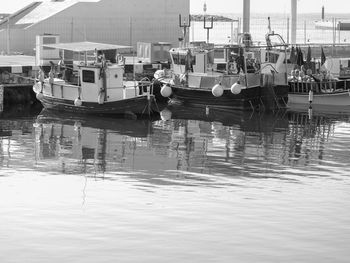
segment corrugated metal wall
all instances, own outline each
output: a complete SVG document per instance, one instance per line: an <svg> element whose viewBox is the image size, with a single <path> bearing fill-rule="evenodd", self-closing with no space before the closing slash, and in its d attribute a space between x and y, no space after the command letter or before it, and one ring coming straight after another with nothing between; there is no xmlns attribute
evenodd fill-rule
<svg viewBox="0 0 350 263"><path fill-rule="evenodd" d="M161 41L174 43L172 44L177 46L178 38L182 34L178 24L178 15L180 14L184 17L188 17L189 13L189 0L149 0L145 1L135 0L102 0L97 3L79 3L63 11L44 21L34 25L26 30L11 29L11 51L20 51L26 54L34 55L35 39L36 35L45 33L58 34L61 36L61 42L80 41L85 39L92 41L136 46L137 41L146 42L156 42ZM6 30L0 31L0 50L6 50Z"/></svg>

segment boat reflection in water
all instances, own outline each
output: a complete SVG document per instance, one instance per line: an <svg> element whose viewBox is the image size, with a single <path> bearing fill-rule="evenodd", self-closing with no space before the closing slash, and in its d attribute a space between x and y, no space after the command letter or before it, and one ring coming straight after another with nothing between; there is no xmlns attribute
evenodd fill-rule
<svg viewBox="0 0 350 263"><path fill-rule="evenodd" d="M78 116L73 117L44 110L37 118L34 125L35 129L36 143L36 159L50 165L50 169L56 170L56 172L69 173L104 173L108 169L113 171L116 167L133 166L126 157L133 156L137 148L147 147L148 143L148 137L151 132L151 120L114 119L110 118ZM59 167L57 167L57 159L59 159Z"/></svg>
<svg viewBox="0 0 350 263"><path fill-rule="evenodd" d="M314 115L310 121L308 113L281 111L267 114L238 111L232 112L215 111L205 108L185 108L181 106L171 105L162 111L160 120L142 120L90 118L69 118L45 112L38 116L35 124L36 146L36 159L38 163L44 162L43 169L49 165L51 172L85 174L112 180L121 175L155 184L207 183L231 176L264 178L297 179L292 176L310 175L303 170L306 165L317 170L312 164L321 162L326 154L328 142L339 118Z"/></svg>

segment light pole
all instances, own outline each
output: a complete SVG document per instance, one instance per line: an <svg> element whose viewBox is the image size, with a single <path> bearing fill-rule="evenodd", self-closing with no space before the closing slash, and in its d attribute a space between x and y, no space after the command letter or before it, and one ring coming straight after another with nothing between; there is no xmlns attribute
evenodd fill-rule
<svg viewBox="0 0 350 263"><path fill-rule="evenodd" d="M250 32L250 0L243 0L243 31L242 33Z"/></svg>
<svg viewBox="0 0 350 263"><path fill-rule="evenodd" d="M291 0L291 44L296 44L297 26L297 0Z"/></svg>

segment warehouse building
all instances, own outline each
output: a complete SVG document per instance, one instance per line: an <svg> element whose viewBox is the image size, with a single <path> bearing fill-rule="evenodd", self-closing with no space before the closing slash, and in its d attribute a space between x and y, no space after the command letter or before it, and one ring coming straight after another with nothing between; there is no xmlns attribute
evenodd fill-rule
<svg viewBox="0 0 350 263"><path fill-rule="evenodd" d="M125 45L131 45L136 47L137 42L168 42L174 45L178 45L178 38L182 36L182 32L179 26L179 13L185 18L189 17L190 4L190 0L147 0L143 1L137 0L53 0L51 1L36 1L23 8L0 22L0 52L5 53L12 52L10 53L20 52L27 55L34 55L36 35L51 34L59 35L61 42L93 41L98 42Z"/></svg>

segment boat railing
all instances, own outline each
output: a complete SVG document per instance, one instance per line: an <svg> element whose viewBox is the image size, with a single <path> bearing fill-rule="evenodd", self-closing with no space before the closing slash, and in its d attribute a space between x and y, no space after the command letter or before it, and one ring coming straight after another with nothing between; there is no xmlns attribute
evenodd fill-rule
<svg viewBox="0 0 350 263"><path fill-rule="evenodd" d="M59 82L55 82L50 85L46 85L43 90L44 94L54 97L65 99L73 96L77 98L82 98L82 86L64 83ZM122 92L124 98L130 96L134 97L147 95L148 96L153 95L153 84L150 80L143 79L139 81L126 81L123 86L119 87L109 87L108 90L119 89L123 89L123 94ZM40 88L39 86L38 90L38 92Z"/></svg>
<svg viewBox="0 0 350 263"><path fill-rule="evenodd" d="M297 79L293 80L289 80L290 86L289 84L290 88L289 91L295 93L307 93L311 90L317 94L317 93L321 94L322 93L328 93L336 91L338 87L337 88L337 83L338 81L334 79L327 80L311 81L305 81ZM345 81L344 86L346 89L346 83Z"/></svg>

